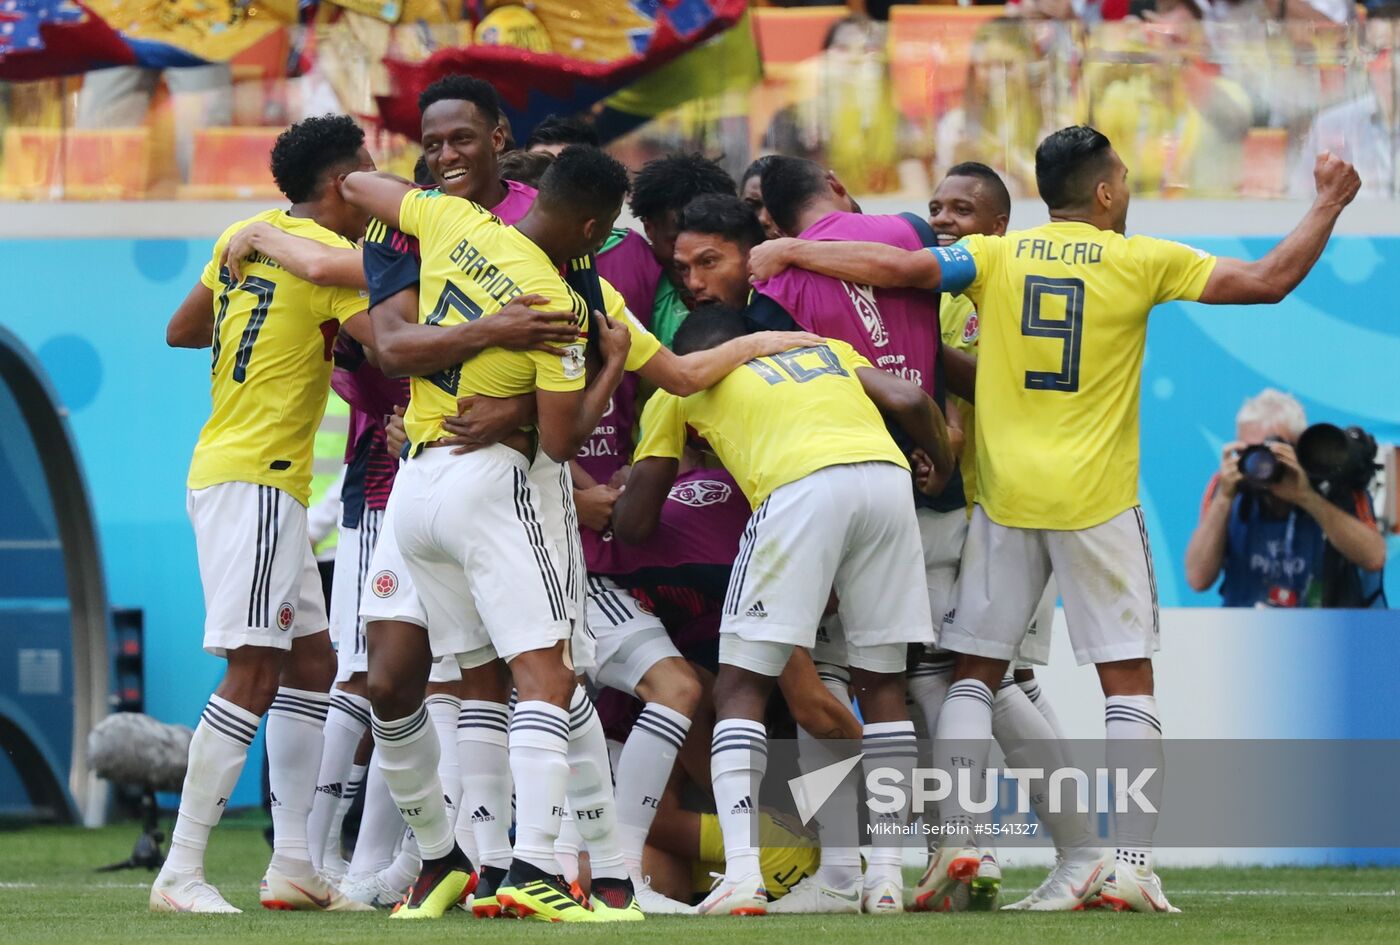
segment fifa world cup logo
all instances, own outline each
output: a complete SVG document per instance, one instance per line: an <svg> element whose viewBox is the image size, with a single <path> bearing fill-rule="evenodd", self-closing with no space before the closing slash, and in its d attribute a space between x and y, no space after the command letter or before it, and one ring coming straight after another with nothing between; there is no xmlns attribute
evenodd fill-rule
<svg viewBox="0 0 1400 945"><path fill-rule="evenodd" d="M861 321L870 336L872 345L877 348L888 346L889 339L871 286L841 282Z"/></svg>

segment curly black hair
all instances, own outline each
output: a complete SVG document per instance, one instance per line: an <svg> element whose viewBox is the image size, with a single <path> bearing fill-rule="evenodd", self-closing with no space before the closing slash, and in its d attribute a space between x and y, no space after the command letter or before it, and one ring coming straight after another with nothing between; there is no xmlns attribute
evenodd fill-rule
<svg viewBox="0 0 1400 945"><path fill-rule="evenodd" d="M707 194L698 197L685 206L678 218L678 231L699 233L721 237L734 243L746 251L764 240L764 231L753 209L738 197L726 194Z"/></svg>
<svg viewBox="0 0 1400 945"><path fill-rule="evenodd" d="M587 218L602 216L616 212L628 190L628 175L624 166L601 150L576 144L567 148L556 157L540 178L538 200L550 207L566 211L571 215Z"/></svg>
<svg viewBox="0 0 1400 945"><path fill-rule="evenodd" d="M300 203L314 198L320 188L323 175L330 169L342 164L359 165L358 153L365 140L364 132L349 115L326 115L308 118L289 127L276 140L270 155L270 170L281 192L293 203Z"/></svg>
<svg viewBox="0 0 1400 945"><path fill-rule="evenodd" d="M630 205L633 215L642 220L657 220L670 211L679 212L695 198L704 194L736 194L736 185L731 176L718 164L698 154L682 154L655 159L644 165L634 179Z"/></svg>
<svg viewBox="0 0 1400 945"><path fill-rule="evenodd" d="M451 75L438 80L427 87L419 96L418 103L420 114L437 102L447 100L465 101L474 104L491 125L499 124L501 113L499 97L494 87L489 82L466 75Z"/></svg>
<svg viewBox="0 0 1400 945"><path fill-rule="evenodd" d="M600 138L594 127L589 123L575 117L551 114L542 119L527 138L525 149L528 150L539 144L553 145L560 144L569 145L576 144L600 147Z"/></svg>

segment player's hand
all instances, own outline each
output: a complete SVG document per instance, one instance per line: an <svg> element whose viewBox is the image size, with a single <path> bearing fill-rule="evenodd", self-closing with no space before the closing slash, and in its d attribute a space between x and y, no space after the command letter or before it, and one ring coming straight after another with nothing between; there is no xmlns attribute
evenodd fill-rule
<svg viewBox="0 0 1400 945"><path fill-rule="evenodd" d="M386 417L385 430L389 454L396 459L400 457L407 439L404 419L405 409L402 405L394 405L392 414Z"/></svg>
<svg viewBox="0 0 1400 945"><path fill-rule="evenodd" d="M791 266L796 248L801 241L793 238L784 237L765 241L757 245L750 251L749 262L751 281L763 281L772 278Z"/></svg>
<svg viewBox="0 0 1400 945"><path fill-rule="evenodd" d="M613 508L618 498L621 494L621 490L605 485L596 485L586 489L574 490L574 496L579 521L583 526L602 533L610 527Z"/></svg>
<svg viewBox="0 0 1400 945"><path fill-rule="evenodd" d="M1226 501L1233 500L1243 480L1243 476L1239 469L1239 455L1246 447L1245 443L1238 441L1232 441L1224 446L1222 453L1222 460L1218 475L1218 494Z"/></svg>
<svg viewBox="0 0 1400 945"><path fill-rule="evenodd" d="M599 339L599 349L607 363L624 362L630 349L631 341L631 333L625 324L619 319L612 319L602 312L593 311L593 323Z"/></svg>
<svg viewBox="0 0 1400 945"><path fill-rule="evenodd" d="M490 324L493 345L508 349L521 351L536 350L561 355L565 352L562 346L577 342L579 329L572 312L538 311L535 307L549 302L547 297L535 293L514 298L482 324Z"/></svg>
<svg viewBox="0 0 1400 945"><path fill-rule="evenodd" d="M1301 466L1293 446L1287 443L1269 443L1269 447L1283 468L1282 477L1279 482L1270 484L1268 488L1269 492L1277 498L1290 504L1297 505L1305 502L1314 491L1308 476Z"/></svg>
<svg viewBox="0 0 1400 945"><path fill-rule="evenodd" d="M623 466L612 475L609 480L608 485L620 491L624 489L627 480L630 473L631 466L629 464Z"/></svg>
<svg viewBox="0 0 1400 945"><path fill-rule="evenodd" d="M1340 207L1348 205L1358 194L1361 184L1359 175L1352 164L1333 154L1329 151L1324 151L1318 155L1315 163L1314 176L1319 201L1335 204Z"/></svg>
<svg viewBox="0 0 1400 945"><path fill-rule="evenodd" d="M472 452L499 442L530 420L528 413L533 404L533 396L505 398L497 398L480 395L472 395L458 400L459 416L443 418L443 426L452 436L441 441L453 446L452 454L457 455Z"/></svg>
<svg viewBox="0 0 1400 945"><path fill-rule="evenodd" d="M226 245L220 259L220 267L227 267L232 284L236 285L242 281L241 270L241 262L255 252L258 239L268 230L274 229L270 224L263 222L254 222L236 232Z"/></svg>
<svg viewBox="0 0 1400 945"><path fill-rule="evenodd" d="M761 331L744 336L749 346L749 359L772 355L796 348L816 347L825 344L825 339L812 333L800 331Z"/></svg>
<svg viewBox="0 0 1400 945"><path fill-rule="evenodd" d="M923 449L915 449L910 455L911 467L914 475L916 487L926 496L937 496L945 489L952 476L953 466L945 473L939 474L933 462Z"/></svg>

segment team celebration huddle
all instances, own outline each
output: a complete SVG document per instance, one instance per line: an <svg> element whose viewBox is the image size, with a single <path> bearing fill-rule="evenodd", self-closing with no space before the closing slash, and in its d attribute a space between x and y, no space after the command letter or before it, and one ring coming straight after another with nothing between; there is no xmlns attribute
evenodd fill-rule
<svg viewBox="0 0 1400 945"><path fill-rule="evenodd" d="M1138 497L1139 391L1149 312L1161 302L1277 303L1309 273L1361 182L1351 165L1324 153L1315 164L1316 200L1291 233L1259 261L1217 258L1176 242L1126 234L1130 172L1101 132L1079 125L1050 134L1033 155L1048 221L1015 221L1004 182L984 164L954 165L921 213L864 215L836 177L810 160L764 156L738 181L700 155L660 157L631 174L573 120L549 120L515 151L490 83L455 75L421 95L423 157L414 183L377 171L361 130L349 116L309 118L285 130L270 154L273 177L291 205L230 225L166 331L169 345L212 349L212 411L194 449L187 491L206 606L204 648L228 662L195 730L169 857L149 893L152 911L238 912L204 876L205 852L264 716L274 844L260 896L266 909L388 911L392 919L439 919L451 911L562 922L638 921L655 914L889 913L970 909L1173 911L1153 864L1154 812L1118 813L1106 839L1078 811L1036 810L1057 852L1054 869L1026 898L1001 905L998 853L975 828L983 816L953 797L931 812L870 807L868 826L897 833L915 820L937 824L921 878L905 883L903 845L864 842L832 817L799 824L763 802L770 738L796 737L803 771L826 765L836 741L859 743L861 766L913 773L930 738L933 768L983 773L994 738L1007 758L1049 769L1065 736L1034 671L1046 662L1057 600L1078 663L1094 665L1102 688L1108 769L1164 764L1151 661L1160 643L1153 565ZM332 388L351 406L333 586L327 608L308 530L314 438ZM364 809L348 863L341 826L357 794ZM626 201L643 234L615 224ZM855 812L864 780L846 785Z"/></svg>

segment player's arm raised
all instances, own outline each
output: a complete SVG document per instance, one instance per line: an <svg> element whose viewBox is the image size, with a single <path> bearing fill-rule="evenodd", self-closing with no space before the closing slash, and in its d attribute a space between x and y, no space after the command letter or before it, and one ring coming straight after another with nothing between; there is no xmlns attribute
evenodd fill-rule
<svg viewBox="0 0 1400 945"><path fill-rule="evenodd" d="M846 281L882 288L922 288L932 291L940 288L942 270L938 256L927 250L906 250L880 243L853 241L828 241L781 238L764 242L752 249L749 262L751 274L756 281L768 280L789 268L798 268Z"/></svg>
<svg viewBox="0 0 1400 945"><path fill-rule="evenodd" d="M895 420L931 462L931 474L920 487L929 494L937 494L954 472L956 458L944 415L933 400L917 385L876 368L859 367L856 373L866 393L882 412Z"/></svg>
<svg viewBox="0 0 1400 945"><path fill-rule="evenodd" d="M188 348L207 348L212 344L214 316L213 311L214 293L202 281L193 287L167 323L166 340L169 347Z"/></svg>
<svg viewBox="0 0 1400 945"><path fill-rule="evenodd" d="M231 278L236 282L241 280L241 262L255 252L275 260L284 269L299 278L320 286L341 286L359 289L367 288L361 253L358 249L334 247L308 238L296 236L264 222L254 222L233 235L224 250L220 263L228 268Z"/></svg>
<svg viewBox="0 0 1400 945"><path fill-rule="evenodd" d="M541 449L555 461L562 463L574 458L583 443L598 425L624 373L626 358L631 342L631 334L627 327L598 312L594 312L593 323L604 359L604 365L582 391L552 391L541 389L536 391L537 427Z"/></svg>
<svg viewBox="0 0 1400 945"><path fill-rule="evenodd" d="M1342 211L1356 196L1360 188L1360 178L1353 166L1327 151L1318 156L1314 172L1317 194L1314 203L1296 227L1262 259L1252 262L1229 258L1219 258L1198 300L1208 304L1254 304L1279 302L1297 287L1319 259Z"/></svg>
<svg viewBox="0 0 1400 945"><path fill-rule="evenodd" d="M807 332L762 331L736 338L716 347L679 356L663 346L635 372L655 387L683 397L712 387L738 367L753 359L776 354L795 348L821 345L825 340Z"/></svg>

